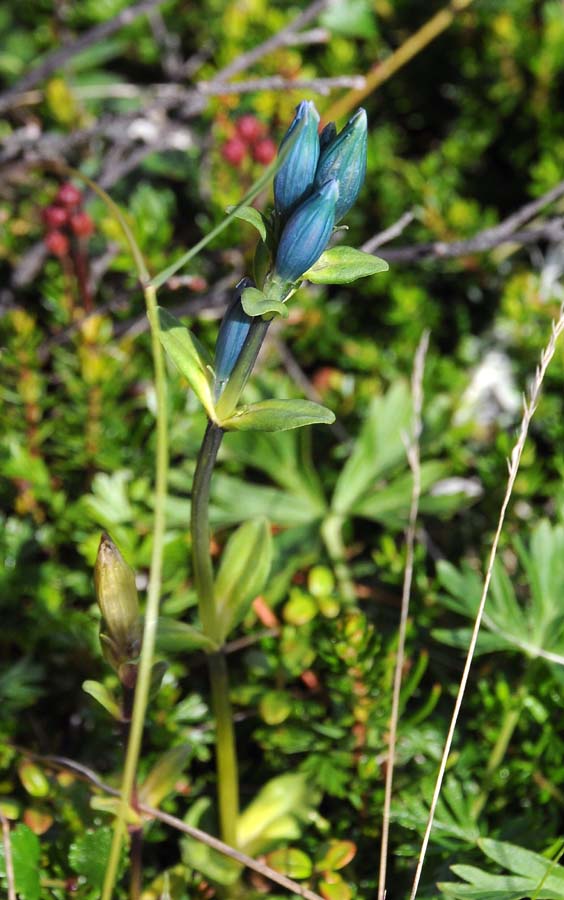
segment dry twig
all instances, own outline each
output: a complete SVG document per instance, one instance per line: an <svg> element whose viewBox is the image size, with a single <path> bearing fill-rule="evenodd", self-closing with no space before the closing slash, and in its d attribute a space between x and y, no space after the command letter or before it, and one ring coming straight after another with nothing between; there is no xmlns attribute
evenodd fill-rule
<svg viewBox="0 0 564 900"><path fill-rule="evenodd" d="M2 835L4 851L5 872L6 874L8 894L8 900L16 900L15 875L14 870L11 844L10 827L9 821L4 814L0 811L0 819L2 827Z"/></svg>
<svg viewBox="0 0 564 900"><path fill-rule="evenodd" d="M529 428L539 400L544 377L555 352L557 341L564 330L564 306L562 306L558 320L552 322L551 336L541 355L535 378L529 393L529 399L524 398L524 411L517 440L513 448L509 462L509 476L496 530L490 552L480 601L450 724L442 755L427 822L410 897L410 900L415 900L417 893L442 785L458 719L466 688L475 651L493 572L494 565L509 503L511 498Z"/></svg>
<svg viewBox="0 0 564 900"><path fill-rule="evenodd" d="M378 890L378 900L385 900L385 891L392 788L400 704L400 699L408 615L413 574L416 526L421 488L420 439L422 428L423 384L424 366L429 340L429 332L425 331L421 338L415 355L412 378L412 400L413 404L412 433L409 437L406 448L408 462L413 476L413 481L408 524L406 531L406 559L402 593L398 642L394 673L392 700L388 739L388 758L386 770Z"/></svg>

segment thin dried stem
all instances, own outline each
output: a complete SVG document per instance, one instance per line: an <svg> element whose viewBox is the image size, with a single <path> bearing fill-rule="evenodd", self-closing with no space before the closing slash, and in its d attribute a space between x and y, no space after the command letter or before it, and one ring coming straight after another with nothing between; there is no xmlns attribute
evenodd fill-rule
<svg viewBox="0 0 564 900"><path fill-rule="evenodd" d="M179 831L184 833L279 885L307 900L324 900L318 894L301 885L263 863L231 847L217 838L193 826L189 825L180 819L149 805L139 802L136 807L138 811L153 819L160 821ZM112 796L120 796L120 792L103 781L95 771L71 759L61 756L42 756L26 751L26 755L56 767L73 771L81 776L100 790Z"/></svg>
<svg viewBox="0 0 564 900"><path fill-rule="evenodd" d="M472 4L473 0L453 0L434 15L387 58L376 63L366 75L365 87L359 90L353 90L334 103L324 115L324 121L336 120L344 116L359 105L362 101L424 49L437 37L450 26L460 12Z"/></svg>
<svg viewBox="0 0 564 900"><path fill-rule="evenodd" d="M420 881L437 805L458 718L466 688L475 651L498 548L507 510L511 497L531 421L537 407L544 378L549 365L555 353L557 341L564 330L564 305L560 310L559 318L552 323L551 335L548 343L542 352L528 399L524 397L524 410L518 437L508 462L509 472L506 490L502 504L498 523L489 556L482 593L451 720L441 759L413 884L409 900L415 900Z"/></svg>
<svg viewBox="0 0 564 900"><path fill-rule="evenodd" d="M7 882L8 896L8 900L16 900L15 876L14 871L12 853L9 821L4 814L0 812L0 819L2 827L2 835L4 850L5 870Z"/></svg>
<svg viewBox="0 0 564 900"><path fill-rule="evenodd" d="M397 653L394 674L392 701L388 740L388 756L386 772L378 889L378 900L384 900L385 893L390 817L393 777L403 668L404 664L407 623L413 574L416 526L421 488L420 439L422 428L423 385L424 365L429 342L429 332L425 331L421 338L415 355L412 378L412 400L413 404L412 431L407 448L407 458L413 477L413 482L408 523L406 531L406 559L402 593Z"/></svg>

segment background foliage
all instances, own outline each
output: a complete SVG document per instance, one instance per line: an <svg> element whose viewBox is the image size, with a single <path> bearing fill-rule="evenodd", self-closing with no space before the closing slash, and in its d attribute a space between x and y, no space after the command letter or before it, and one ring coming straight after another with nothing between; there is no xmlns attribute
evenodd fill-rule
<svg viewBox="0 0 564 900"><path fill-rule="evenodd" d="M274 526L275 569L266 594L241 627L231 655L244 806L270 778L290 772L304 776L295 786L295 830L262 850L295 849L294 871L330 900L372 896L375 892L386 744L410 482L400 434L410 414L406 382L422 329L432 329L425 379L424 484L393 809L390 882L392 895L405 897L419 846L483 560L499 508L520 400L561 299L562 248L542 242L525 247L506 243L488 253L391 265L389 273L348 286L304 288L267 347L248 396L303 396L293 360L337 418L339 428L265 436L228 435L211 498L217 555L236 521L266 512ZM323 115L334 98L292 89L211 96L193 118L146 103L150 85L167 83L176 89L215 72L281 29L299 10L278 2L168 2L83 52L11 107L1 125L5 171L0 190L2 378L0 633L0 810L15 823L12 852L26 860L16 885L22 897L98 897L109 822L87 781L40 758L64 755L116 785L123 756L119 732L81 685L91 678L117 688L100 655L91 573L101 530L108 530L138 574L138 587L144 590L151 549L154 394L143 303L126 249L102 202L87 193L83 202L96 230L74 249L88 258L93 285L89 299L73 268L45 250L42 211L56 195L58 178L42 164L41 147L106 183L126 214L153 273L206 233L264 169L249 153L236 167L224 152L242 114L256 115L269 139L279 140L298 100L312 97ZM491 897L494 884L476 881L476 866L505 878L503 898L527 896L534 886L512 883L507 873L535 874L534 863L498 849L511 844L554 857L561 831L564 742L559 726L563 695L562 656L563 352L560 347L551 368L518 480L488 614L425 868L421 897L453 896ZM358 246L411 209L415 217L396 243L464 239L495 223L560 181L564 156L562 93L564 18L558 0L476 0L435 40L364 101L370 125L367 184L348 220L348 243ZM189 747L183 766L155 802L214 830L211 722L203 657L160 648L169 670L150 708L141 778L173 747ZM365 73L397 48L440 6L409 1L359 0L322 13L326 42L279 47L254 65L252 77L310 78ZM188 529L191 477L205 421L185 383L171 369L169 384L171 460L162 608L165 615L190 622L193 611ZM119 0L64 4L23 0L0 11L0 77L14 84L42 55L123 9ZM249 266L255 240L253 229L238 221L159 295L159 302L180 314L209 348L231 286ZM209 896L223 876L186 840L153 822L146 830L144 898L161 896L165 869L172 897ZM358 597L347 602L321 524L354 468L356 458L364 483L340 505L342 532ZM563 896L561 876L553 884L535 896ZM468 893L458 876L483 892ZM177 61L193 63L175 76Z"/></svg>

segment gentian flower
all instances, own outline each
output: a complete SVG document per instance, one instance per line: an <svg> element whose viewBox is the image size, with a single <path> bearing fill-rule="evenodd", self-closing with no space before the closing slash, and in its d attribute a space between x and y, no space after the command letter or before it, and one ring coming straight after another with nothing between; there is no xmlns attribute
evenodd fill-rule
<svg viewBox="0 0 564 900"><path fill-rule="evenodd" d="M339 197L336 208L335 221L339 222L354 204L364 180L366 172L367 140L367 119L365 110L360 108L338 135L331 131L328 125L321 135L322 148L315 178L315 186L319 187L331 179L336 179L339 186Z"/></svg>
<svg viewBox="0 0 564 900"><path fill-rule="evenodd" d="M274 179L274 188L275 208L280 216L285 217L301 202L312 189L320 153L318 133L319 115L313 103L309 101L302 101L296 109L296 114L280 146L281 151L290 138L295 136L294 143L285 160Z"/></svg>
<svg viewBox="0 0 564 900"><path fill-rule="evenodd" d="M244 312L241 302L242 293L248 287L254 287L254 282L249 278L243 278L236 286L234 297L229 305L221 323L215 349L215 394L217 399L230 376L239 356L249 331L253 319Z"/></svg>
<svg viewBox="0 0 564 900"><path fill-rule="evenodd" d="M339 187L336 179L330 179L305 200L292 214L284 227L277 251L275 266L275 275L284 282L294 283L314 264L326 248L334 226L336 205L339 197Z"/></svg>

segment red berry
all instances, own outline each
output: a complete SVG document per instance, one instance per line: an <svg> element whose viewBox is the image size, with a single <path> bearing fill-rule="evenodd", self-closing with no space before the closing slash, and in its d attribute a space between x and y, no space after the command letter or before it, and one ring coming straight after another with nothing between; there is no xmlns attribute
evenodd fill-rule
<svg viewBox="0 0 564 900"><path fill-rule="evenodd" d="M70 222L72 231L79 237L88 237L94 232L94 224L90 216L85 212L81 211L72 215Z"/></svg>
<svg viewBox="0 0 564 900"><path fill-rule="evenodd" d="M253 144L263 136L265 129L263 124L253 115L247 114L238 119L236 123L236 129L237 133L242 140L249 144Z"/></svg>
<svg viewBox="0 0 564 900"><path fill-rule="evenodd" d="M238 167L245 157L247 150L246 144L238 137L234 137L229 139L222 147L221 152L224 160L233 166Z"/></svg>
<svg viewBox="0 0 564 900"><path fill-rule="evenodd" d="M277 147L273 140L269 138L263 138L255 144L252 150L252 156L254 161L263 165L267 165L273 161L277 153Z"/></svg>
<svg viewBox="0 0 564 900"><path fill-rule="evenodd" d="M82 202L83 199L82 192L71 183L67 182L62 185L59 189L56 196L56 202L70 209L79 206Z"/></svg>
<svg viewBox="0 0 564 900"><path fill-rule="evenodd" d="M58 229L64 227L68 221L68 213L64 208L53 204L44 208L42 212L42 217L45 224L48 229Z"/></svg>
<svg viewBox="0 0 564 900"><path fill-rule="evenodd" d="M63 257L68 253L69 247L69 240L62 232L55 230L48 233L44 239L44 243L48 250L54 255L58 257Z"/></svg>

